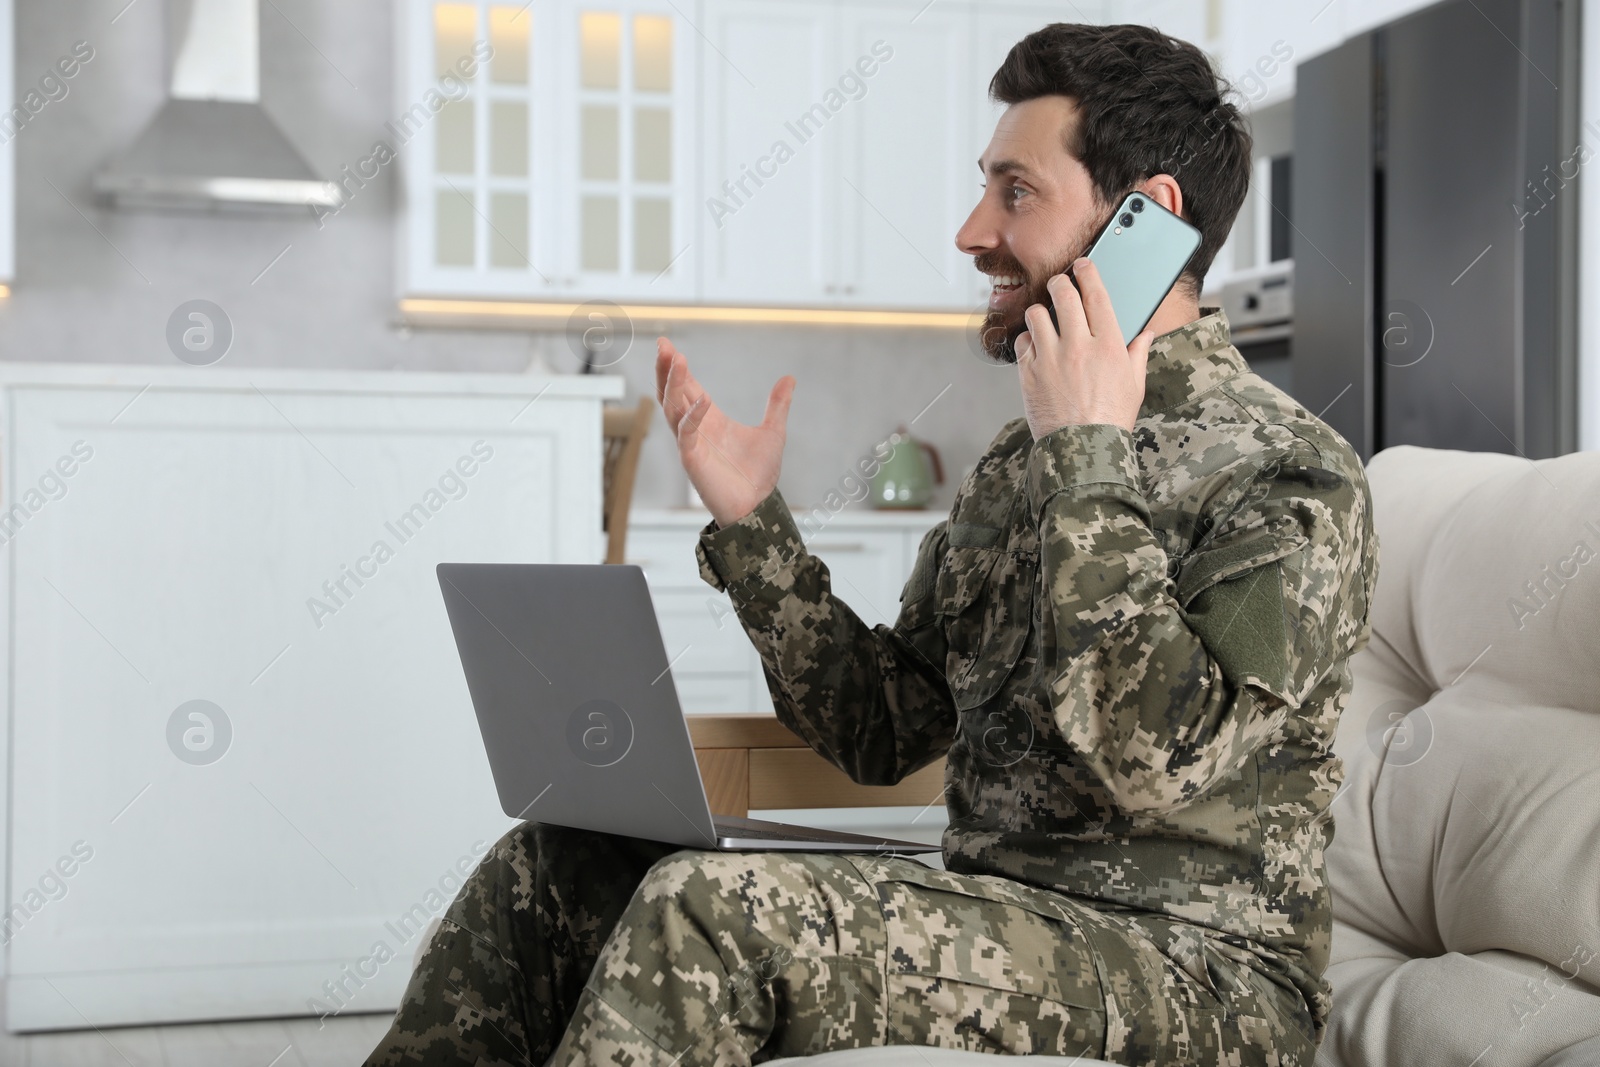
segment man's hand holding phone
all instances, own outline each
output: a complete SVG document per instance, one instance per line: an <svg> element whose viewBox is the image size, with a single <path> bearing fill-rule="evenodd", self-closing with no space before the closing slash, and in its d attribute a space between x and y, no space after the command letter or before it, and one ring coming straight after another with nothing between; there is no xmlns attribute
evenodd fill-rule
<svg viewBox="0 0 1600 1067"><path fill-rule="evenodd" d="M1060 329L1051 320L1050 310L1042 304L1031 305L1024 314L1028 329L1016 341L1017 362L1027 420L1035 440L1067 425L1112 424L1133 430L1144 397L1148 352L1155 335L1147 328L1125 346L1111 300L1095 263L1082 257L1073 263L1073 279L1062 273L1047 283Z"/></svg>
<svg viewBox="0 0 1600 1067"><path fill-rule="evenodd" d="M791 374L779 379L770 392L763 420L759 426L748 426L732 420L723 413L688 370L687 359L666 337L659 338L656 366L657 399L677 442L680 461L696 491L720 526L726 526L743 517L771 493L778 481L786 435L786 420L796 381Z"/></svg>

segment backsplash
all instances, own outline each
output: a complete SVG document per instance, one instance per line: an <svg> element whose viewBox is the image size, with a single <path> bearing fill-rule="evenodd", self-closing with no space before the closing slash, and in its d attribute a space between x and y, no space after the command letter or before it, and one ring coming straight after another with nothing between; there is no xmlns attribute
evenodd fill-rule
<svg viewBox="0 0 1600 1067"><path fill-rule="evenodd" d="M789 414L787 443L779 490L795 509L824 505L834 493L850 508L866 508L859 462L902 424L940 451L946 483L937 487L930 507L947 511L958 486L1005 422L1023 413L1015 369L979 361L962 330L812 327L761 328L702 325L672 328L669 335L688 359L692 372L730 417L751 424L761 421L771 387L786 373L797 380ZM645 444L635 496L637 507L683 507L686 502L686 482L668 426L659 411ZM627 356L603 372L619 374L628 382L628 404L654 392L655 334L642 329ZM559 371L575 370L577 362L558 337L548 361Z"/></svg>

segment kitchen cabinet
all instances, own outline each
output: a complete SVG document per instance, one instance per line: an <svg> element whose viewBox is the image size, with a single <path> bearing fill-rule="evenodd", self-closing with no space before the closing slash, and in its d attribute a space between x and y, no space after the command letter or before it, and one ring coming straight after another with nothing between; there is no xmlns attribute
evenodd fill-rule
<svg viewBox="0 0 1600 1067"><path fill-rule="evenodd" d="M0 284L9 286L15 275L15 143L17 130L0 138ZM15 24L12 0L0 0L0 115L12 114L15 76L14 36Z"/></svg>
<svg viewBox="0 0 1600 1067"><path fill-rule="evenodd" d="M987 101L987 82L1016 40L1064 15L1058 4L1032 0L580 0L408 0L400 115L411 117L457 59L485 41L495 54L435 116L424 106L415 136L399 153L406 183L403 289L407 295L452 295L578 302L592 299L726 305L976 310L988 297L988 286L953 240L980 193L976 164L1001 109ZM1368 0L1302 9L1261 0L1084 0L1065 18L1146 23L1200 45L1253 109L1268 106L1293 92L1293 63L1340 40L1351 26L1420 6L1413 0Z"/></svg>
<svg viewBox="0 0 1600 1067"><path fill-rule="evenodd" d="M841 304L882 307L945 308L971 305L972 260L955 246L954 235L976 202L976 153L972 149L969 117L982 98L971 93L970 9L911 0L893 3L853 3L840 8L838 69L846 72L866 63L878 69L865 83L862 98L847 105L840 116L840 173L835 187L838 290Z"/></svg>
<svg viewBox="0 0 1600 1067"><path fill-rule="evenodd" d="M1204 49L1212 41L1213 31L1207 22L1226 5L1218 0L1110 0L1104 7L1102 21L1109 23L1134 23L1153 26L1170 35L1192 43Z"/></svg>
<svg viewBox="0 0 1600 1067"><path fill-rule="evenodd" d="M1251 110L1278 104L1294 95L1294 66L1343 42L1347 38L1426 7L1435 0L1318 0L1302 4L1287 4L1275 0L1107 0L1103 21L1131 21L1156 26L1163 31L1196 44L1210 52L1220 73L1233 85Z"/></svg>
<svg viewBox="0 0 1600 1067"><path fill-rule="evenodd" d="M700 578L694 544L710 516L701 509L636 509L630 519L626 561L644 569L658 617L675 687L686 714L772 712L773 705L760 662L727 597ZM947 515L935 510L846 512L818 523L815 513L795 516L809 550L828 566L833 592L868 625L893 625L899 614L899 600L924 533Z"/></svg>
<svg viewBox="0 0 1600 1067"><path fill-rule="evenodd" d="M707 0L706 109L702 117L706 207L700 222L710 247L702 297L712 302L918 308L955 307L966 304L970 260L952 247L953 234L971 205L959 168L970 147L966 137L969 9L959 6L928 7L923 0L851 4Z"/></svg>
<svg viewBox="0 0 1600 1067"><path fill-rule="evenodd" d="M669 0L602 0L593 4L407 0L408 24L402 56L404 94L388 133L403 144L407 209L403 216L407 292L567 300L596 294L627 299L682 300L695 295L693 174L698 51L692 29Z"/></svg>
<svg viewBox="0 0 1600 1067"><path fill-rule="evenodd" d="M1013 46L1027 35L1061 18L1059 11L1044 10L1039 4L1013 3L988 4L975 8L971 14L973 59L965 92L974 103L969 122L970 159L963 162L969 213L983 192L981 186L985 179L975 163L987 147L1006 105L995 103L988 98L989 83ZM975 311L980 305L986 308L991 286L988 278L974 270L969 256L965 272L966 300Z"/></svg>
<svg viewBox="0 0 1600 1067"><path fill-rule="evenodd" d="M409 295L455 295L549 300L624 299L648 302L972 310L988 295L952 238L977 198L975 109L982 107L984 81L973 76L975 23L1032 29L1053 18L1050 6L1017 3L1013 19L971 2L791 0L596 0L581 4L409 0L400 114L409 115L477 41L492 44L494 57L466 80L467 92L421 125L401 156L405 174L403 290ZM670 37L670 79L640 80L640 57Z"/></svg>
<svg viewBox="0 0 1600 1067"><path fill-rule="evenodd" d="M690 298L695 292L694 185L695 98L697 51L693 25L684 20L671 0L599 0L588 4L561 3L555 6L554 46L558 88L549 101L557 137L555 199L558 205L559 292L649 300Z"/></svg>
<svg viewBox="0 0 1600 1067"><path fill-rule="evenodd" d="M1294 93L1294 65L1342 40L1342 3L1318 3L1302 5L1274 3L1269 0L1232 0L1221 7L1220 34L1216 43L1219 68L1250 110L1258 110L1286 100Z"/></svg>
<svg viewBox="0 0 1600 1067"><path fill-rule="evenodd" d="M5 562L0 635L8 676L0 811L7 827L7 1025L13 1029L75 1028L396 1008L423 925L441 911L483 850L513 823L501 812L434 569L440 561L595 563L601 559L601 399L622 395L621 378L6 364L0 373Z"/></svg>
<svg viewBox="0 0 1600 1067"><path fill-rule="evenodd" d="M697 202L697 222L704 244L702 298L719 302L823 306L835 301L840 290L835 236L839 226L837 196L840 142L831 112L821 123L811 109L820 104L839 76L834 5L807 0L710 0L705 6L706 59L703 69L705 110L699 126L703 186Z"/></svg>

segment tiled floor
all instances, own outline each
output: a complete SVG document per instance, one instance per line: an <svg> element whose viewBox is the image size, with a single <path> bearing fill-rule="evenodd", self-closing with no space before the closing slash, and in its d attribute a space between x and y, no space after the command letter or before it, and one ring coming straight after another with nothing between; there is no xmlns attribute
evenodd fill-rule
<svg viewBox="0 0 1600 1067"><path fill-rule="evenodd" d="M359 1067L391 1023L391 1014L364 1014L326 1019L305 1018L140 1027L17 1035L0 1031L0 1067Z"/></svg>

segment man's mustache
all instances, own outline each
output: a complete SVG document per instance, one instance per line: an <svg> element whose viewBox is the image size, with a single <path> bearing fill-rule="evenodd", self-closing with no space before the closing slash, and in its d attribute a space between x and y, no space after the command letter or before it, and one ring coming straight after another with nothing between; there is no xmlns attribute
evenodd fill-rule
<svg viewBox="0 0 1600 1067"><path fill-rule="evenodd" d="M980 253L974 260L974 266L980 273L1012 275L1021 277L1026 281L1028 277L1027 271L1014 258L994 252Z"/></svg>

